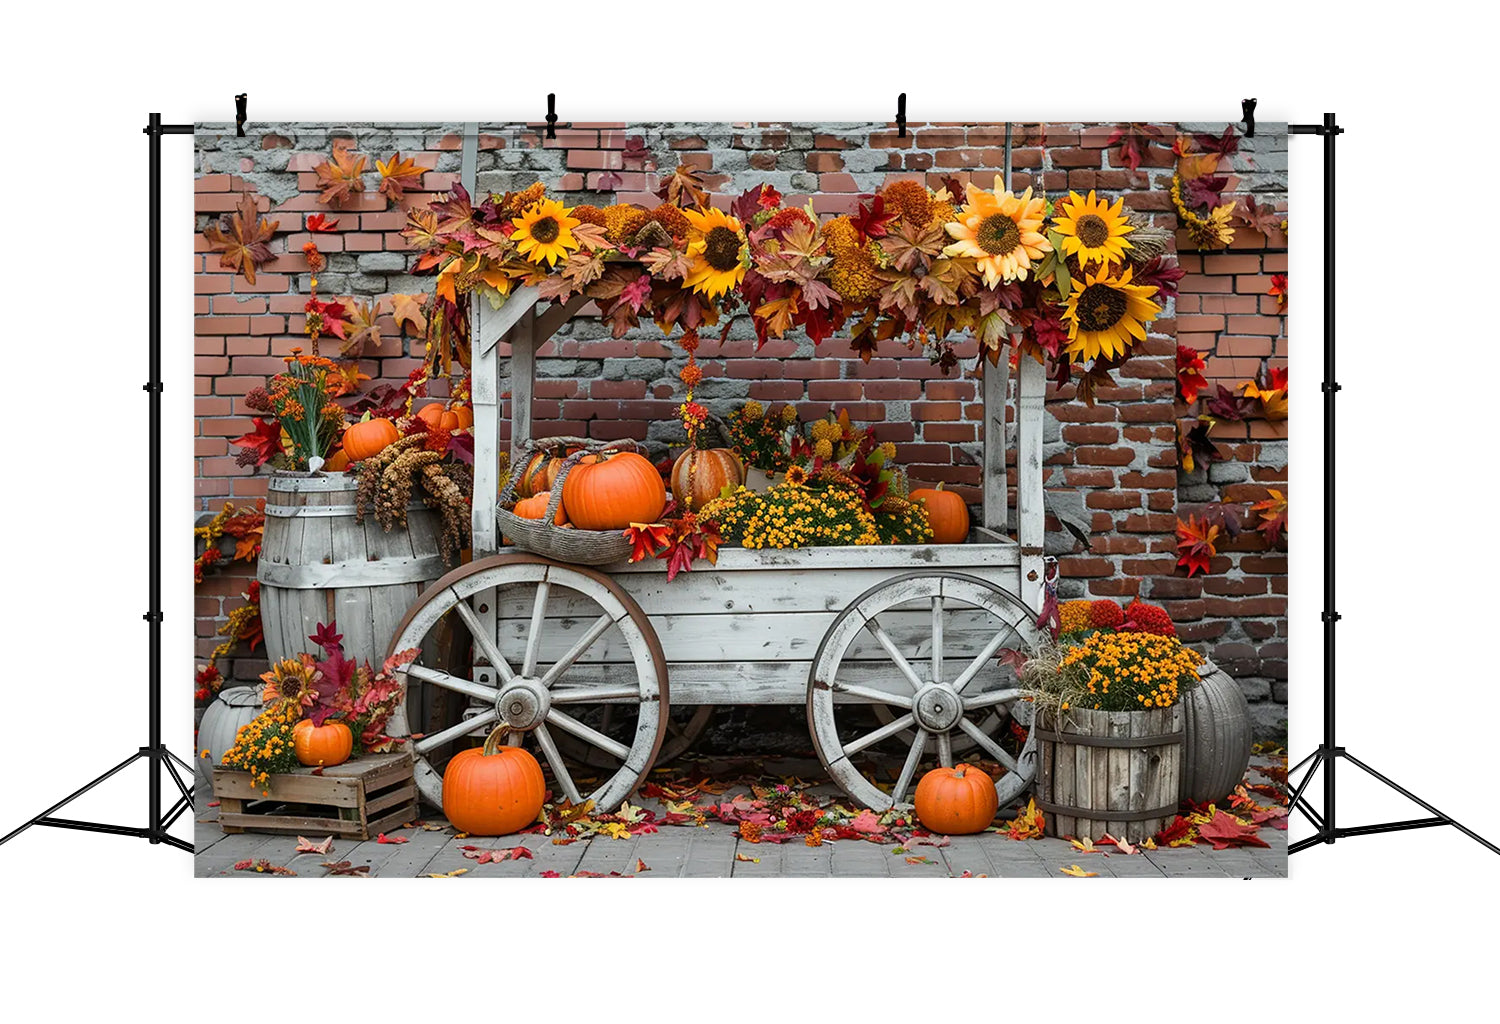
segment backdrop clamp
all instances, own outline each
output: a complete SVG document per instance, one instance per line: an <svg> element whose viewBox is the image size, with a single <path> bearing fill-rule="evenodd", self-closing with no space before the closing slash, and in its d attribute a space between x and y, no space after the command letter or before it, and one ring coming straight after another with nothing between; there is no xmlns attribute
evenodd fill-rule
<svg viewBox="0 0 1500 1024"><path fill-rule="evenodd" d="M903 92L898 95L896 116L897 134L899 138L905 138L907 135L907 94Z"/></svg>
<svg viewBox="0 0 1500 1024"><path fill-rule="evenodd" d="M1255 111L1257 103L1257 98L1242 98L1242 121L1244 125L1244 137L1253 138L1255 134Z"/></svg>
<svg viewBox="0 0 1500 1024"><path fill-rule="evenodd" d="M237 137L245 137L246 134L244 128L247 118L247 107L248 93L240 93L235 96L236 114L236 133Z"/></svg>
<svg viewBox="0 0 1500 1024"><path fill-rule="evenodd" d="M547 97L547 113L545 119L547 123L546 134L546 139L556 139L556 133L555 128L558 118L555 107L555 93L549 93Z"/></svg>

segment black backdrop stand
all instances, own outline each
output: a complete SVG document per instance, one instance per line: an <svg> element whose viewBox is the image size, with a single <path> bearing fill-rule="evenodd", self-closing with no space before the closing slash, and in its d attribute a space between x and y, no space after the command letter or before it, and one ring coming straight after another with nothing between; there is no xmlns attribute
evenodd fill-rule
<svg viewBox="0 0 1500 1024"><path fill-rule="evenodd" d="M194 768L165 748L162 739L162 603L161 547L162 501L161 254L161 136L193 134L194 125L163 125L159 113L151 113L144 133L148 136L149 254L149 382L142 388L149 393L149 490L148 502L149 536L149 611L143 616L149 628L148 680L148 743L119 763L0 839L2 845L35 825L130 836L192 852L193 844L168 834L167 829L192 806L192 792L178 768L191 780ZM141 759L148 762L148 810L145 827L55 817L54 813ZM182 795L166 812L162 812L162 779L165 772Z"/></svg>
<svg viewBox="0 0 1500 1024"><path fill-rule="evenodd" d="M1358 759L1336 742L1336 713L1335 626L1341 617L1335 610L1335 397L1341 386L1335 382L1335 139L1342 132L1333 113L1325 113L1322 124L1289 124L1289 133L1322 136L1324 157L1324 379L1322 385L1324 413L1324 598L1323 743L1288 772L1289 785L1293 775L1306 768L1302 781L1291 790L1290 809L1301 812L1316 828L1315 834L1289 845L1289 855L1319 844L1331 844L1340 838L1450 825L1498 855L1499 847ZM1345 761L1426 810L1432 816L1341 828L1336 819L1336 769L1339 761ZM1323 771L1323 802L1321 814L1311 805L1306 793L1320 767Z"/></svg>

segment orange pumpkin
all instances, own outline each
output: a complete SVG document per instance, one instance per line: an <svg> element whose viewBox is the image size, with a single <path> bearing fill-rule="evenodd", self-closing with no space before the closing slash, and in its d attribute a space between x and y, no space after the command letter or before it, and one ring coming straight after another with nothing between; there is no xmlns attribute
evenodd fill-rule
<svg viewBox="0 0 1500 1024"><path fill-rule="evenodd" d="M520 518L539 520L544 518L551 495L551 491L543 491L531 497L519 500L513 506L513 513ZM564 506L560 501L553 521L555 525L561 526L569 523Z"/></svg>
<svg viewBox="0 0 1500 1024"><path fill-rule="evenodd" d="M535 453L529 458L523 471L517 480L516 491L518 497L529 497L537 493L552 489L559 475L566 455L579 450L575 447L560 447L550 450Z"/></svg>
<svg viewBox="0 0 1500 1024"><path fill-rule="evenodd" d="M696 451L690 448L674 462L670 476L672 493L680 505L697 509L718 496L725 486L735 487L745 482L746 472L744 464L731 449L723 448ZM692 480L689 487L690 464Z"/></svg>
<svg viewBox="0 0 1500 1024"><path fill-rule="evenodd" d="M323 467L323 471L328 472L342 472L346 470L351 462L348 455L342 448L330 454Z"/></svg>
<svg viewBox="0 0 1500 1024"><path fill-rule="evenodd" d="M962 543L968 538L970 527L970 518L967 506L962 498L954 492L944 490L941 484L935 489L914 489L909 494L911 501L921 501L925 504L933 533L932 542L941 544Z"/></svg>
<svg viewBox="0 0 1500 1024"><path fill-rule="evenodd" d="M444 773L442 803L444 814L456 829L475 835L502 835L518 831L536 821L545 797L545 779L536 758L520 747L503 746L500 741L507 729L502 726L492 732L482 747L463 750L450 761Z"/></svg>
<svg viewBox="0 0 1500 1024"><path fill-rule="evenodd" d="M987 774L972 765L959 764L952 768L938 768L927 773L919 782L914 795L915 812L924 827L933 832L944 834L970 834L980 832L989 826L998 810L998 800L993 781Z"/></svg>
<svg viewBox="0 0 1500 1024"><path fill-rule="evenodd" d="M450 432L471 427L473 422L472 410L466 406L450 404L445 407L436 401L424 406L415 413L416 417L424 422L431 429L439 429Z"/></svg>
<svg viewBox="0 0 1500 1024"><path fill-rule="evenodd" d="M660 474L649 460L635 452L615 452L600 456L586 456L570 470L563 484L563 501L570 519L577 528L585 530L623 530L633 522L652 523L659 518L666 505L666 491Z"/></svg>
<svg viewBox="0 0 1500 1024"><path fill-rule="evenodd" d="M400 434L394 422L389 419L377 417L363 420L349 425L343 433L342 446L350 462L357 462L377 454L399 438Z"/></svg>
<svg viewBox="0 0 1500 1024"><path fill-rule="evenodd" d="M293 727L293 750L302 765L330 767L343 763L349 758L353 747L352 731L343 722L327 721L321 726L315 726L311 720L303 719Z"/></svg>

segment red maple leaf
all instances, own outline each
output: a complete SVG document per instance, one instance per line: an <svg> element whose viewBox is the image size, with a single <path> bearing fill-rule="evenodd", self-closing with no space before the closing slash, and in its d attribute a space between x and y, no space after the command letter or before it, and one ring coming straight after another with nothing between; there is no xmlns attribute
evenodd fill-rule
<svg viewBox="0 0 1500 1024"><path fill-rule="evenodd" d="M783 197L779 191L769 184L763 184L758 199L758 204L762 209L771 210L778 208L781 204Z"/></svg>
<svg viewBox="0 0 1500 1024"><path fill-rule="evenodd" d="M1176 532L1178 540L1177 547L1179 551L1178 566L1187 567L1189 578L1197 571L1209 572L1211 559L1216 553L1215 543L1220 527L1190 514L1186 521L1178 517Z"/></svg>
<svg viewBox="0 0 1500 1024"><path fill-rule="evenodd" d="M229 442L242 448L239 458L242 465L260 466L283 450L280 439L280 424L274 420L269 422L257 416L253 418L254 430Z"/></svg>
<svg viewBox="0 0 1500 1024"><path fill-rule="evenodd" d="M1257 826L1242 824L1231 815L1222 810L1215 808L1214 817L1208 822L1198 826L1199 841L1209 842L1215 850L1222 850L1237 846L1255 846L1267 848L1268 844L1258 836Z"/></svg>
<svg viewBox="0 0 1500 1024"><path fill-rule="evenodd" d="M632 545L631 562L637 562L656 555L667 547L671 540L672 531L670 526L661 523L649 524L633 523L623 531L625 537Z"/></svg>
<svg viewBox="0 0 1500 1024"><path fill-rule="evenodd" d="M1179 388L1183 401L1190 404L1196 400L1199 392L1207 388L1208 384L1203 372L1207 367L1201 353L1191 347L1177 345L1177 377Z"/></svg>
<svg viewBox="0 0 1500 1024"><path fill-rule="evenodd" d="M308 216L305 227L307 231L313 233L325 233L334 231L339 223L337 218L330 220L321 212Z"/></svg>
<svg viewBox="0 0 1500 1024"><path fill-rule="evenodd" d="M1279 308L1284 311L1288 301L1288 280L1286 274L1273 274L1267 294L1277 298Z"/></svg>
<svg viewBox="0 0 1500 1024"><path fill-rule="evenodd" d="M862 243L871 238L885 237L888 233L886 225L899 216L900 210L885 213L883 196L876 194L868 207L860 202L858 212L852 219L853 225L859 233Z"/></svg>

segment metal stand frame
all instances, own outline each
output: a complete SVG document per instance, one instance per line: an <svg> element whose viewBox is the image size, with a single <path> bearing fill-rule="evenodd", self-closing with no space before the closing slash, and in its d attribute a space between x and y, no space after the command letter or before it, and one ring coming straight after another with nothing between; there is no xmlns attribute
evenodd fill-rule
<svg viewBox="0 0 1500 1024"><path fill-rule="evenodd" d="M1450 825L1498 855L1500 848L1352 755L1336 742L1335 626L1341 617L1335 609L1335 394L1342 388L1335 381L1335 139L1342 132L1333 113L1325 113L1322 124L1289 124L1289 133L1322 136L1324 156L1324 379L1322 386L1324 405L1324 608L1322 615L1324 630L1324 724L1322 744L1289 771L1287 780L1306 767L1302 781L1292 789L1290 808L1303 814L1316 827L1316 834L1289 845L1289 854L1348 837ZM1429 812L1432 816L1342 828L1336 820L1336 767L1342 759ZM1320 767L1323 771L1323 806L1320 814L1305 795Z"/></svg>
<svg viewBox="0 0 1500 1024"><path fill-rule="evenodd" d="M149 481L148 485L149 551L149 611L143 616L149 628L148 680L148 744L0 839L1 846L35 825L144 838L154 845L164 844L192 853L194 844L168 834L167 829L192 806L192 789L178 769L192 779L193 767L164 747L161 726L162 691L161 592L162 461L161 292L161 136L193 134L192 124L163 125L159 113L151 113L144 133L148 136L149 256L149 382L142 387L149 395ZM53 814L141 759L149 762L147 825L141 827L57 817ZM169 809L162 811L162 774L168 775L181 795Z"/></svg>

